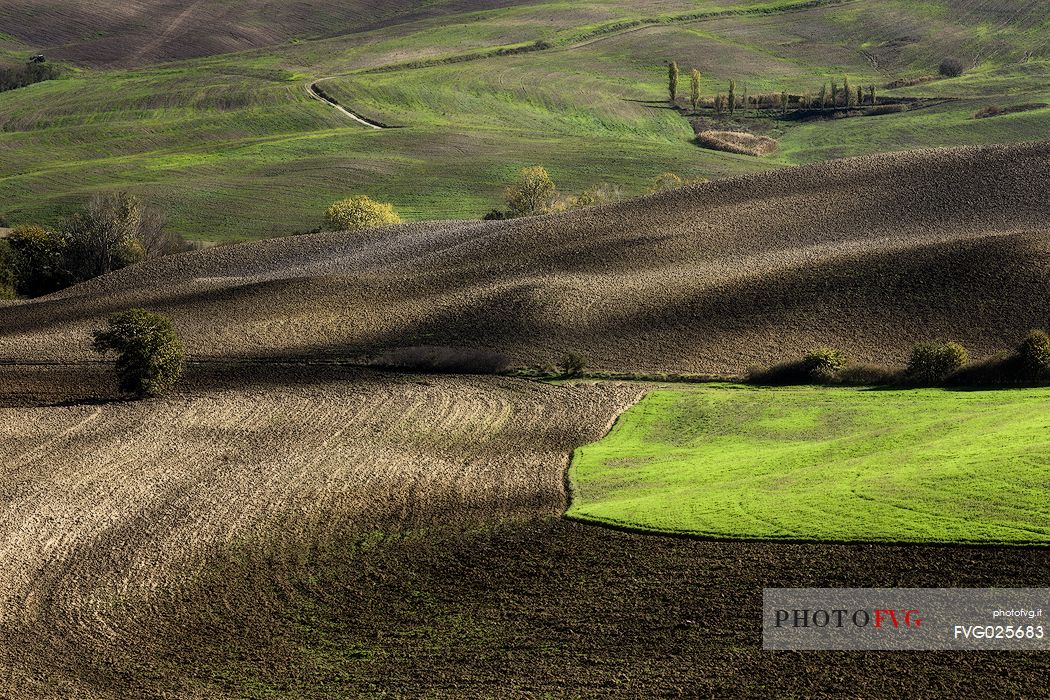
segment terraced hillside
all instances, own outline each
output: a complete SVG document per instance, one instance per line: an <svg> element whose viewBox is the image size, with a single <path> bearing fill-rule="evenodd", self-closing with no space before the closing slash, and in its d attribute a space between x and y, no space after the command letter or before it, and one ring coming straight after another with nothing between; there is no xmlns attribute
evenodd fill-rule
<svg viewBox="0 0 1050 700"><path fill-rule="evenodd" d="M603 180L640 195L662 171L713 179L840 157L912 148L1026 141L1050 127L1050 108L975 120L972 115L989 105L1050 104L1047 4L1032 0L938 0L934 2L829 0L524 2L444 2L425 5L426 16L399 14L405 3L385 3L374 24L361 25L374 3L334 2L307 13L305 3L281 3L281 8L251 2L231 23L215 19L227 5L197 2L181 25L172 15L176 2L123 3L111 13L102 4L42 2L0 4L0 55L16 61L47 45L38 37L69 32L70 49L122 61L134 52L172 58L163 51L215 52L278 40L263 48L119 70L67 64L65 78L0 95L0 213L15 223L56 221L95 191L127 188L169 209L173 227L188 237L206 240L261 238L314 229L326 204L349 194L366 193L394 203L408 220L476 218L500 203L503 190L522 166L546 165L564 192L577 193ZM761 159L699 149L687 118L667 107L665 60L702 70L702 94L709 98L735 80L742 90L816 92L822 83L848 75L855 85L878 85L882 97L935 97L943 101L914 111L864 118L796 122L765 114L731 125L767 134L781 142L776 156ZM376 132L309 97L305 86L319 81L325 91L358 113L401 128ZM929 77L949 54L965 61L965 76L890 90L882 86ZM173 38L151 48L150 36L169 31ZM324 37L291 43L295 32ZM89 34L80 48L74 35Z"/></svg>
<svg viewBox="0 0 1050 700"><path fill-rule="evenodd" d="M87 359L89 332L111 311L139 305L171 314L195 358L362 357L390 348L430 345L497 349L522 364L550 362L569 350L585 353L597 367L740 373L750 365L785 360L823 343L838 346L858 360L901 363L914 342L937 337L954 337L979 355L1014 346L1028 329L1050 325L1050 202L1046 197L1050 143L1024 146L927 151L844 160L766 175L712 183L576 213L504 222L452 222L394 227L361 234L325 234L238 245L138 265L47 298L0 305L0 357L9 361Z"/></svg>

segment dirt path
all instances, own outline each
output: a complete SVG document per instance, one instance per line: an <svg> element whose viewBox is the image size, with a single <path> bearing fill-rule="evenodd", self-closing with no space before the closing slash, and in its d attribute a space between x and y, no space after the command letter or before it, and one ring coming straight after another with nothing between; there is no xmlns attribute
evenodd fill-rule
<svg viewBox="0 0 1050 700"><path fill-rule="evenodd" d="M351 119L365 126L378 130L392 128L378 122L368 119L349 110L327 95L316 86L321 82L332 78L322 78L306 84L306 91L310 97L323 103L335 109Z"/></svg>

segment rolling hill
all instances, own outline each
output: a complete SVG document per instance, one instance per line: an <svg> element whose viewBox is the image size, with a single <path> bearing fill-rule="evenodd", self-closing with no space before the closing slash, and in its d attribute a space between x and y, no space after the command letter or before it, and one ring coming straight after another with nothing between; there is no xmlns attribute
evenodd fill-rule
<svg viewBox="0 0 1050 700"><path fill-rule="evenodd" d="M855 158L701 185L578 212L502 222L451 222L405 225L356 234L320 234L223 247L138 265L42 299L0 305L0 357L7 361L80 361L88 358L87 335L111 311L139 305L172 315L193 357L215 359L362 358L387 349L426 345L494 349L510 355L518 364L550 362L570 351L583 352L596 367L623 370L672 370L737 374L750 366L793 358L816 345L835 344L857 360L899 364L915 341L946 337L961 341L979 356L1014 346L1028 329L1050 325L1050 204L1046 197L1050 143L936 150Z"/></svg>
<svg viewBox="0 0 1050 700"><path fill-rule="evenodd" d="M33 2L0 6L0 51L17 60L48 46L46 36L60 36L80 58L64 65L64 78L0 94L0 213L15 223L54 223L96 191L127 189L168 209L173 228L190 238L215 241L270 237L314 229L329 202L360 192L393 203L408 221L477 218L500 203L502 191L522 166L545 165L564 192L577 193L601 181L619 185L629 194L643 194L661 172L717 179L836 158L915 148L1021 142L1050 127L1050 108L979 120L972 115L989 105L1050 104L1050 54L1047 6L1034 0L961 0L860 2L835 0L590 2L440 2L404 15L406 3L382 4L381 14L366 18L377 3L335 2L307 12L308 3L239 3L239 16L225 19L229 5L199 2L179 24L172 1L122 4ZM666 60L702 70L702 94L711 97L735 79L742 90L813 92L832 79L879 86L881 96L937 98L922 109L858 119L784 120L762 113L737 125L778 139L778 154L763 159L699 149L689 120L666 104ZM310 97L304 88L319 80L324 90L358 113L401 128L374 132ZM927 81L945 56L958 56L969 69L960 79ZM146 51L142 65L127 63L130 54ZM157 65L147 61L183 56L199 56ZM174 39L155 44L168 31Z"/></svg>
<svg viewBox="0 0 1050 700"><path fill-rule="evenodd" d="M19 40L60 59L86 65L132 67L152 63L241 51L296 40L346 34L448 13L489 9L512 4L506 0L446 0L422 5L409 1L353 0L319 3L302 0L277 3L254 0L233 4L202 1L140 0L133 2L88 2L81 0L32 0L18 3L0 2L0 24Z"/></svg>

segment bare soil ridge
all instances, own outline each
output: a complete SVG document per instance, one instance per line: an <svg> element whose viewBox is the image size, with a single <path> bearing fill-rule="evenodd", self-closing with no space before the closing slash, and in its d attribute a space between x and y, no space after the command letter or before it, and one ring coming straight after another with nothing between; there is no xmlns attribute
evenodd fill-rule
<svg viewBox="0 0 1050 700"><path fill-rule="evenodd" d="M1049 142L1016 146L930 150L858 158L702 185L579 212L504 222L441 222L400 226L363 233L304 236L213 249L139 265L37 301L0 303L0 361L77 361L92 357L85 339L109 312L140 305L172 315L194 358L348 357L421 344L497 349L520 363L547 362L570 350L585 353L596 368L731 373L796 355L815 345L833 344L860 360L902 360L913 342L933 337L955 337L979 355L1011 346L1030 328L1050 325Z"/></svg>

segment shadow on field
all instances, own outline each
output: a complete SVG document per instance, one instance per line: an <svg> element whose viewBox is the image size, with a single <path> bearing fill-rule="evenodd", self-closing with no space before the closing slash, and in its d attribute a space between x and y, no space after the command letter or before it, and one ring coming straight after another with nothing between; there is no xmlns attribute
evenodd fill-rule
<svg viewBox="0 0 1050 700"><path fill-rule="evenodd" d="M376 695L453 697L563 695L587 697L726 696L971 697L1024 696L1043 683L1050 661L1036 653L930 653L762 652L760 614L762 587L824 586L1039 586L1050 577L1050 552L1044 549L900 547L691 541L620 533L557 519L469 530L317 541L301 558L274 558L270 547L255 542L215 561L190 597L159 610L150 633L109 658L36 659L94 681L111 693L194 688L208 696L338 697Z"/></svg>

